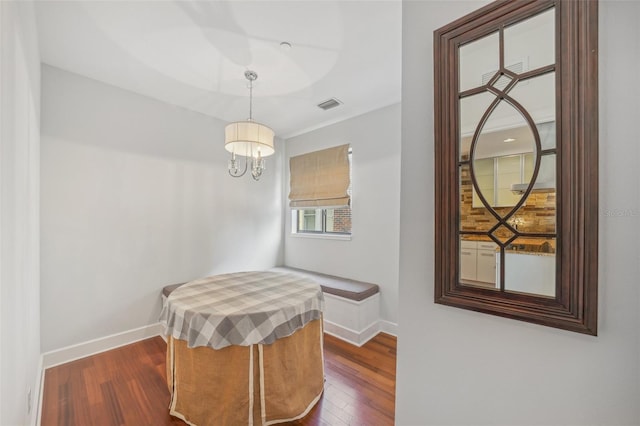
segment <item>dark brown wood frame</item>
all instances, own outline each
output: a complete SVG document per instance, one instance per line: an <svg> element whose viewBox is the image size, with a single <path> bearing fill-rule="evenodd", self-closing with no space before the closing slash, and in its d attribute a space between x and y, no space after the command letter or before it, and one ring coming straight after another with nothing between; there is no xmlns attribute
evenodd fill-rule
<svg viewBox="0 0 640 426"><path fill-rule="evenodd" d="M497 315L591 335L597 335L598 215L598 77L597 71L598 9L597 0L555 1L549 0L519 0L494 2L434 32L435 133L435 302L441 304ZM552 7L556 7L556 52L557 208L556 299L491 290L461 285L458 274L460 237L459 184L459 134L458 47L464 44Z"/></svg>

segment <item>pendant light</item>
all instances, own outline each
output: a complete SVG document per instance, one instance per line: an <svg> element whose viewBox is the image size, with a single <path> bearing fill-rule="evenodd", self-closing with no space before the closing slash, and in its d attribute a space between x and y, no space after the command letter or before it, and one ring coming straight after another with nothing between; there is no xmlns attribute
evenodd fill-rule
<svg viewBox="0 0 640 426"><path fill-rule="evenodd" d="M252 115L252 99L253 83L258 77L254 71L248 70L243 74L249 82L248 86L249 90L249 118L245 121L239 121L228 124L225 128L225 149L231 153L231 159L228 164L228 172L233 177L240 177L244 175L248 169L249 161L251 164L251 174L254 180L259 180L265 169L265 162L264 157L274 154L274 131L269 127L254 121ZM238 156L245 157L244 167L240 171Z"/></svg>

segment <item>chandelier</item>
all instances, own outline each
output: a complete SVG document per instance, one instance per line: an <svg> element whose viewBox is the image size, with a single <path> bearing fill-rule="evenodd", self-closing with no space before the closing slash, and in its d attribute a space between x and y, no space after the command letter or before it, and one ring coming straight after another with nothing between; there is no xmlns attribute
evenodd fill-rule
<svg viewBox="0 0 640 426"><path fill-rule="evenodd" d="M253 83L258 77L254 71L248 70L244 74L245 78L249 81L248 85L249 91L249 118L245 121L239 121L228 124L225 128L225 149L231 153L231 158L228 164L228 172L233 177L242 177L247 171L250 162L251 165L251 174L254 180L259 180L265 169L265 162L264 157L274 154L274 131L267 126L253 121L252 114L252 99ZM244 167L239 166L238 156L245 157Z"/></svg>

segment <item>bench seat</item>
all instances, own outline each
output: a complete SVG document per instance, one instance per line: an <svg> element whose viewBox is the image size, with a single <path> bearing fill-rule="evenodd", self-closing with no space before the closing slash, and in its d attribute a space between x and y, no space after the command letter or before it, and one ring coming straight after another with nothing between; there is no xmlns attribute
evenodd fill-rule
<svg viewBox="0 0 640 426"><path fill-rule="evenodd" d="M271 269L272 270L299 274L312 279L321 285L325 300L325 310L323 315L325 332L331 334L356 345L360 346L380 332L380 290L378 285L330 275L284 266Z"/></svg>
<svg viewBox="0 0 640 426"><path fill-rule="evenodd" d="M162 291L162 295L165 297L169 297L169 296L174 290L187 283L185 282L186 283L181 283L165 286Z"/></svg>
<svg viewBox="0 0 640 426"><path fill-rule="evenodd" d="M320 284L323 292L355 301L361 301L379 292L379 286L374 284L318 273L290 267L276 267L271 270L285 272L293 272L312 279Z"/></svg>

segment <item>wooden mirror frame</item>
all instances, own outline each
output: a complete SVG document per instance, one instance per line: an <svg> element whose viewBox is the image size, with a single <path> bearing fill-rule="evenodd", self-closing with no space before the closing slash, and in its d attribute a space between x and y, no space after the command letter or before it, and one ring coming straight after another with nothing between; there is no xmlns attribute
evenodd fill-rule
<svg viewBox="0 0 640 426"><path fill-rule="evenodd" d="M496 1L434 32L435 140L435 303L492 314L586 334L597 335L598 215L598 88L597 61L598 21L597 0L566 1L538 0ZM556 298L547 298L519 293L490 290L461 285L459 277L460 247L459 131L458 52L460 46L507 25L537 14L551 7L555 7L556 78L557 182L557 203Z"/></svg>

